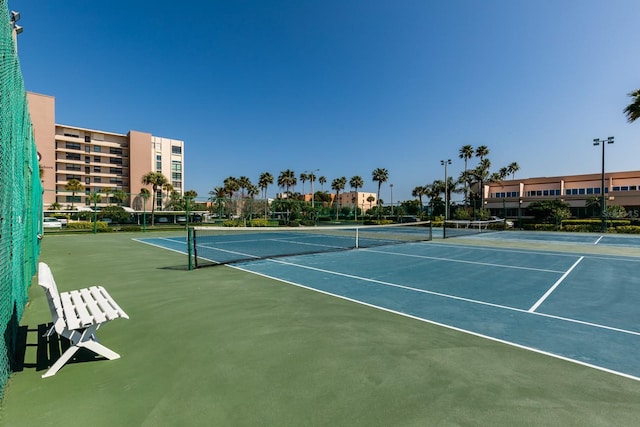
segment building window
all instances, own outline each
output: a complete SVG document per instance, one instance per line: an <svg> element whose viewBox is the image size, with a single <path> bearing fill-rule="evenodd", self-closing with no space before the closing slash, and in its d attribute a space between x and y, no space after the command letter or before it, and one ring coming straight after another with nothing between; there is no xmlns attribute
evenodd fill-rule
<svg viewBox="0 0 640 427"><path fill-rule="evenodd" d="M85 156L84 161L87 164L91 163L90 162L90 158L89 156Z"/></svg>
<svg viewBox="0 0 640 427"><path fill-rule="evenodd" d="M583 188L579 189L578 190L578 194L580 195L584 195L585 193L585 189Z"/></svg>
<svg viewBox="0 0 640 427"><path fill-rule="evenodd" d="M172 181L172 186L175 188L173 189L179 190L182 186L182 181Z"/></svg>
<svg viewBox="0 0 640 427"><path fill-rule="evenodd" d="M594 188L593 191L594 189L594 194L599 194L601 193L601 189L599 188Z"/></svg>
<svg viewBox="0 0 640 427"><path fill-rule="evenodd" d="M78 175L74 175L68 174L70 175L66 175L67 182L68 181L73 179L80 180L81 177Z"/></svg>
<svg viewBox="0 0 640 427"><path fill-rule="evenodd" d="M99 152L97 153L101 152L101 147L96 145L94 147L94 152Z"/></svg>
<svg viewBox="0 0 640 427"><path fill-rule="evenodd" d="M65 158L69 160L73 160L80 161L81 159L81 158L80 154L70 153L66 153Z"/></svg>
<svg viewBox="0 0 640 427"><path fill-rule="evenodd" d="M89 135L85 135L84 140L87 143L91 141L91 139Z"/></svg>
<svg viewBox="0 0 640 427"><path fill-rule="evenodd" d="M94 183L101 183L101 177L94 177Z"/></svg>
<svg viewBox="0 0 640 427"><path fill-rule="evenodd" d="M88 153L90 152L90 147L91 146L87 145L85 147L85 152Z"/></svg>
<svg viewBox="0 0 640 427"><path fill-rule="evenodd" d="M93 171L96 173L101 173L101 167L99 166L94 166Z"/></svg>
<svg viewBox="0 0 640 427"><path fill-rule="evenodd" d="M67 164L65 169L67 170L74 171L79 171L81 170L81 166L79 165L71 164Z"/></svg>
<svg viewBox="0 0 640 427"><path fill-rule="evenodd" d="M90 177L86 177L85 180L85 184L88 184L86 185L90 184Z"/></svg>
<svg viewBox="0 0 640 427"><path fill-rule="evenodd" d="M182 147L180 146L173 146L171 147L172 151L172 154L178 155L182 154Z"/></svg>
<svg viewBox="0 0 640 427"><path fill-rule="evenodd" d="M586 189L587 195L591 195L594 194L594 189L592 188L588 188Z"/></svg>
<svg viewBox="0 0 640 427"><path fill-rule="evenodd" d="M101 157L99 156L94 156L94 162L99 163L101 162Z"/></svg>
<svg viewBox="0 0 640 427"><path fill-rule="evenodd" d="M122 165L123 161L121 158L111 158L110 160L110 164L117 164Z"/></svg>
<svg viewBox="0 0 640 427"><path fill-rule="evenodd" d="M122 168L117 168L111 167L110 169L110 173L113 174L122 174L123 170Z"/></svg>

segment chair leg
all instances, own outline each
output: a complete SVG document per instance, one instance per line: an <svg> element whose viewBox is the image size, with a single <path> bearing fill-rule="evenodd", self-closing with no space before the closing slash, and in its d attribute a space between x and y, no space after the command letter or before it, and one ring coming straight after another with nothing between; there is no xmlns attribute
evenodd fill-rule
<svg viewBox="0 0 640 427"><path fill-rule="evenodd" d="M56 374L66 363L68 361L72 358L74 354L78 351L79 347L75 346L70 346L65 352L51 367L46 373L42 375L42 378L50 377Z"/></svg>
<svg viewBox="0 0 640 427"><path fill-rule="evenodd" d="M78 347L84 347L92 351L97 354L102 356L110 360L118 359L121 356L119 354L114 352L103 345L93 340L89 340L78 343Z"/></svg>

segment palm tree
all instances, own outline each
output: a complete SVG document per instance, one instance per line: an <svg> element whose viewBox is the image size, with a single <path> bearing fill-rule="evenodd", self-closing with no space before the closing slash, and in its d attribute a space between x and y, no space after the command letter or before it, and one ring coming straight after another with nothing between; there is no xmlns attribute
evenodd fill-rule
<svg viewBox="0 0 640 427"><path fill-rule="evenodd" d="M309 176L307 173L303 172L304 173L300 173L299 177L301 182L302 182L302 194L304 194L304 186L305 182L309 180Z"/></svg>
<svg viewBox="0 0 640 427"><path fill-rule="evenodd" d="M386 182L387 181L389 177L389 173L387 169L381 168L376 168L372 173L372 179L374 182L378 181L378 185L377 196L378 204L379 206L381 202L380 197L380 191L382 183ZM380 214L380 211L377 213Z"/></svg>
<svg viewBox="0 0 640 427"><path fill-rule="evenodd" d="M288 169L281 172L278 178L278 186L285 189L286 194L290 196L290 188L295 186L297 182L297 179L294 171Z"/></svg>
<svg viewBox="0 0 640 427"><path fill-rule="evenodd" d="M632 123L640 117L640 89L636 89L628 94L628 96L632 97L632 102L623 110L626 116L629 123Z"/></svg>
<svg viewBox="0 0 640 427"><path fill-rule="evenodd" d="M320 176L318 180L321 185L321 191L325 191L323 189L324 184L328 181L327 180L325 176Z"/></svg>
<svg viewBox="0 0 640 427"><path fill-rule="evenodd" d="M70 179L65 186L65 190L69 191L72 193L71 204L71 210L74 210L75 194L84 190L84 187L80 181L76 179Z"/></svg>
<svg viewBox="0 0 640 427"><path fill-rule="evenodd" d="M222 209L224 200L227 193L227 189L221 186L218 186L208 193L212 196L208 199L217 204L218 210L218 218L222 218Z"/></svg>
<svg viewBox="0 0 640 427"><path fill-rule="evenodd" d="M517 162L513 162L507 167L508 170L508 174L512 175L512 179L515 180L515 174L520 168Z"/></svg>
<svg viewBox="0 0 640 427"><path fill-rule="evenodd" d="M375 198L373 195L369 195L366 200L369 204L370 207L376 199Z"/></svg>
<svg viewBox="0 0 640 427"><path fill-rule="evenodd" d="M229 199L233 198L234 193L239 190L240 187L238 181L235 177L230 176L226 178L223 182L224 187L226 195L228 195Z"/></svg>
<svg viewBox="0 0 640 427"><path fill-rule="evenodd" d="M146 203L148 199L149 199L151 195L150 191L146 188L142 188L139 193L139 195L143 200L143 206L145 212L146 210Z"/></svg>
<svg viewBox="0 0 640 427"><path fill-rule="evenodd" d="M468 162L474 155L474 148L470 145L464 145L459 151L459 158L464 159L464 174L466 175L467 170ZM464 197L465 203L468 203L468 191L467 182L465 179Z"/></svg>
<svg viewBox="0 0 640 427"><path fill-rule="evenodd" d="M264 172L260 174L258 182L258 186L263 192L263 199L267 200L267 189L270 184L273 184L274 180L274 179L273 175L268 172Z"/></svg>
<svg viewBox="0 0 640 427"><path fill-rule="evenodd" d="M490 160L485 158L481 160L478 166L473 170L471 172L474 178L475 182L479 184L478 190L481 195L481 207L484 208L484 183L488 181L490 177L490 173L489 171L491 164Z"/></svg>
<svg viewBox="0 0 640 427"><path fill-rule="evenodd" d="M344 189L346 185L347 180L345 176L338 178L337 178L333 180L331 184L331 188L336 191L335 203L336 205L336 221L338 221L339 198L339 194L340 190Z"/></svg>
<svg viewBox="0 0 640 427"><path fill-rule="evenodd" d="M168 203L171 196L174 192L174 188L172 184L170 182L166 182L163 186L162 184L162 189L163 195L166 194L167 202Z"/></svg>
<svg viewBox="0 0 640 427"><path fill-rule="evenodd" d="M490 152L487 146L486 146L483 145L476 148L475 156L481 159L479 160L482 161Z"/></svg>
<svg viewBox="0 0 640 427"><path fill-rule="evenodd" d="M244 176L242 176L236 180L239 188L241 192L241 199L244 199L244 191L245 189L249 189L252 185L251 181L248 177Z"/></svg>
<svg viewBox="0 0 640 427"><path fill-rule="evenodd" d="M263 191L263 197L265 205L265 221L267 218L267 207L268 209L267 191L268 185L273 184L275 178L268 172L262 172L259 178L258 185Z"/></svg>
<svg viewBox="0 0 640 427"><path fill-rule="evenodd" d="M112 192L112 196L115 200L117 204L122 205L125 201L129 195L124 191L120 189L119 189Z"/></svg>
<svg viewBox="0 0 640 427"><path fill-rule="evenodd" d="M422 198L426 193L427 189L426 186L418 186L413 189L412 194L413 197L417 197L419 200L419 205L420 209L419 213L422 214L423 203Z"/></svg>
<svg viewBox="0 0 640 427"><path fill-rule="evenodd" d="M357 175L352 177L351 178L349 182L350 187L355 189L356 197L354 201L356 205L354 210L355 214L355 219L357 222L357 210L358 208L357 203L357 199L358 188L362 188L364 184L363 178L361 176Z"/></svg>
<svg viewBox="0 0 640 427"><path fill-rule="evenodd" d="M154 199L152 205L152 225L154 222L155 209L157 202L159 189L164 187L169 181L163 174L159 172L149 172L142 177L142 184L152 186L152 193Z"/></svg>

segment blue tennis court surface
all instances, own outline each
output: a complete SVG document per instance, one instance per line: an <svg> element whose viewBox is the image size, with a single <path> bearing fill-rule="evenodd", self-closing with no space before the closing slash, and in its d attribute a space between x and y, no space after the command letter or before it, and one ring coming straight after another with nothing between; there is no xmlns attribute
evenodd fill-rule
<svg viewBox="0 0 640 427"><path fill-rule="evenodd" d="M614 247L640 248L640 237L632 235L606 234L582 233L552 232L520 231L509 230L508 231L488 232L464 236L460 236L464 238L506 241L526 241L552 243L580 244L587 245L594 245ZM434 236L442 237L442 230L434 228Z"/></svg>
<svg viewBox="0 0 640 427"><path fill-rule="evenodd" d="M403 244L356 250L251 261L233 265L239 269L378 308L568 360L635 379L640 381L640 364L637 355L640 344L640 276L636 273L640 267L640 258L616 256L484 247L427 242ZM181 252L187 251L183 238L157 240L151 243ZM492 232L482 238L494 238Z"/></svg>

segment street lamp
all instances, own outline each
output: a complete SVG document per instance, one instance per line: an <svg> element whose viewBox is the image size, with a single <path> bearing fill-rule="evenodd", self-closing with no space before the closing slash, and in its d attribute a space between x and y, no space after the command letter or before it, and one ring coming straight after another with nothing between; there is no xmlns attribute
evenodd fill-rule
<svg viewBox="0 0 640 427"><path fill-rule="evenodd" d="M605 214L606 210L605 201L605 144L614 144L614 137L610 136L605 140L603 139L601 140L597 138L592 141L594 146L602 145L602 160L601 183L601 229L603 233L606 232L606 227Z"/></svg>
<svg viewBox="0 0 640 427"><path fill-rule="evenodd" d="M393 184L390 184L390 190L391 208L391 215L393 218Z"/></svg>
<svg viewBox="0 0 640 427"><path fill-rule="evenodd" d="M448 198L448 181L447 166L451 164L451 159L447 159L449 160L440 160L442 166L443 164L444 168L444 172L445 204L445 222L448 218L449 203Z"/></svg>

